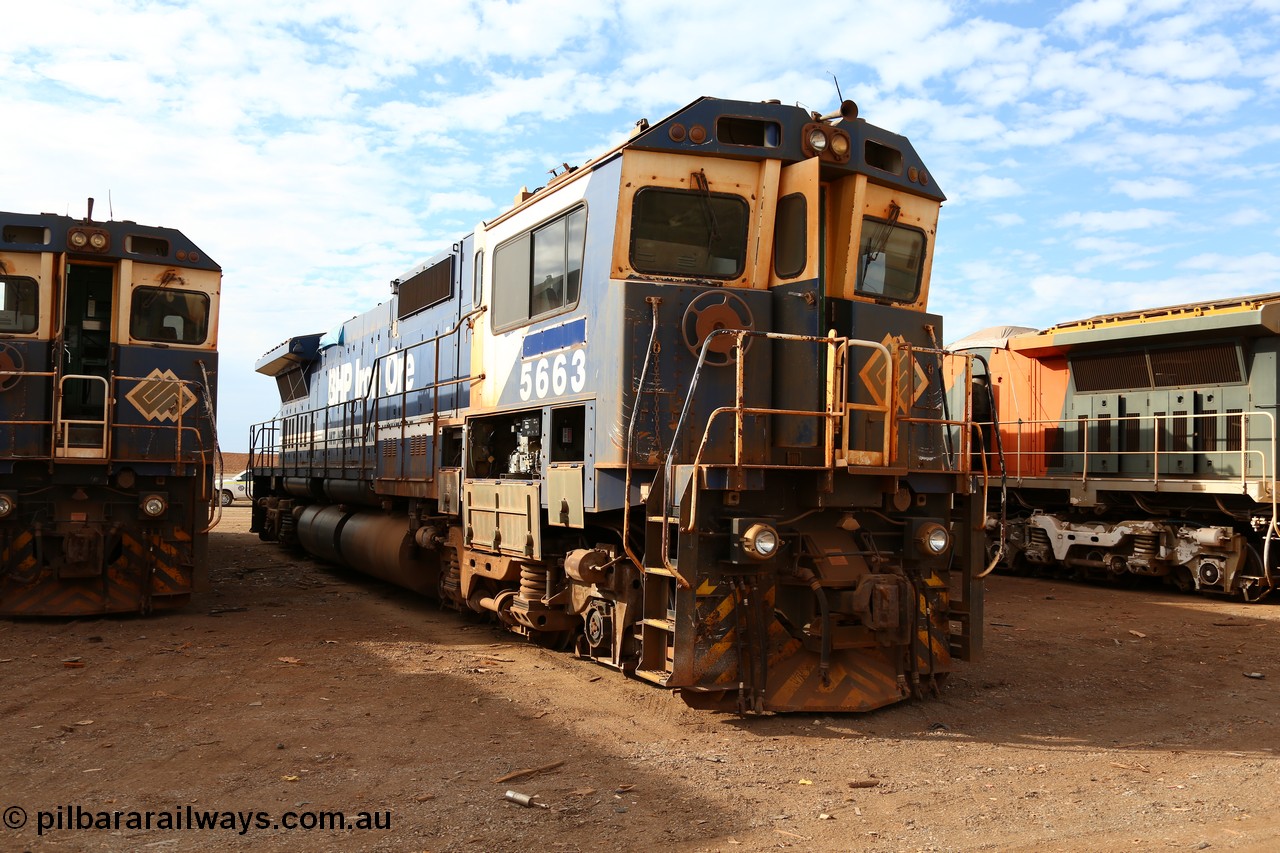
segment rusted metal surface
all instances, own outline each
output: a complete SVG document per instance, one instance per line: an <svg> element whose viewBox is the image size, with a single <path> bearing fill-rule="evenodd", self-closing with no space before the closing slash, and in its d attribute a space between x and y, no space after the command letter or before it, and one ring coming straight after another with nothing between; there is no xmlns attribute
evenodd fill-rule
<svg viewBox="0 0 1280 853"><path fill-rule="evenodd" d="M111 613L145 613L184 606L198 583L191 537L180 530L151 530L113 527L107 528L69 524L57 531L29 530L12 535L0 545L0 564L9 568L0 578L0 614L11 616L84 616ZM104 567L103 555L115 555Z"/></svg>

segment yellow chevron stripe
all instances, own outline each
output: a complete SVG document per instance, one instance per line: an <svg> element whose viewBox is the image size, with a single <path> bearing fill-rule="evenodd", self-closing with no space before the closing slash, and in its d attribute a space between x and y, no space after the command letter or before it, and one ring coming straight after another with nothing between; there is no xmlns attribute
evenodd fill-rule
<svg viewBox="0 0 1280 853"><path fill-rule="evenodd" d="M699 683L715 685L737 681L737 672L736 649L737 637L736 626L729 628L721 639L709 645L698 654L695 672ZM702 624L708 629L707 634L714 634L714 628L727 620L733 612L734 604L731 596L727 596L703 619ZM732 668L726 658L730 652L734 652Z"/></svg>
<svg viewBox="0 0 1280 853"><path fill-rule="evenodd" d="M878 649L840 650L833 658L830 669L831 683L823 686L818 669L818 655L804 650L787 661L786 671L772 670L764 707L777 711L865 711L905 699L898 685L896 668L892 660Z"/></svg>

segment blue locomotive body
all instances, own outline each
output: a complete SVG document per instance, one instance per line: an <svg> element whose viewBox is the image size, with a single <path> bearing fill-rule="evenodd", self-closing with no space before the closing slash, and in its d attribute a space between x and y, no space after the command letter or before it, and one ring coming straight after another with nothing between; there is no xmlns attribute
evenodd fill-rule
<svg viewBox="0 0 1280 853"><path fill-rule="evenodd" d="M675 689L691 703L754 710L867 710L936 685L956 657L972 657L980 646L980 501L971 500L968 405L950 412L944 390L940 318L924 312L940 194L907 141L845 113L824 117L787 105L704 99L638 132L621 146L518 197L514 207L393 283L392 299L327 334L293 337L261 358L257 370L278 380L282 412L253 430L254 526L259 533L431 595L456 608L491 613L508 628L548 644L573 643L582 656Z"/></svg>
<svg viewBox="0 0 1280 853"><path fill-rule="evenodd" d="M182 234L171 229L43 214L0 213L0 558L0 613L22 615L80 615L110 612L139 612L182 605L206 579L205 555L215 443L213 417L220 268Z"/></svg>

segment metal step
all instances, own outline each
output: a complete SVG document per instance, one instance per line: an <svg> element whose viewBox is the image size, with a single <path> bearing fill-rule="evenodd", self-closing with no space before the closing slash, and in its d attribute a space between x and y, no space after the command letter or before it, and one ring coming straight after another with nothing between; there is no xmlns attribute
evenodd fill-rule
<svg viewBox="0 0 1280 853"><path fill-rule="evenodd" d="M667 671L655 670L643 670L637 669L634 674L638 678L660 685L666 685L670 677L671 673Z"/></svg>

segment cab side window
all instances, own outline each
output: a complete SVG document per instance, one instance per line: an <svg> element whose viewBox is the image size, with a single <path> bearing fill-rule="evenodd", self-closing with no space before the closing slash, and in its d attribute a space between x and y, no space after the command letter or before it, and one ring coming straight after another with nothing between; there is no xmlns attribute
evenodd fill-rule
<svg viewBox="0 0 1280 853"><path fill-rule="evenodd" d="M586 208L578 208L502 244L494 251L493 304L494 328L501 329L557 312L577 304L580 295L586 220Z"/></svg>
<svg viewBox="0 0 1280 853"><path fill-rule="evenodd" d="M0 276L0 333L29 334L36 330L38 322L38 283L30 277Z"/></svg>
<svg viewBox="0 0 1280 853"><path fill-rule="evenodd" d="M139 287L133 291L130 319L130 335L136 339L156 342L195 345L204 343L208 336L208 324L210 301L208 294L171 288Z"/></svg>

